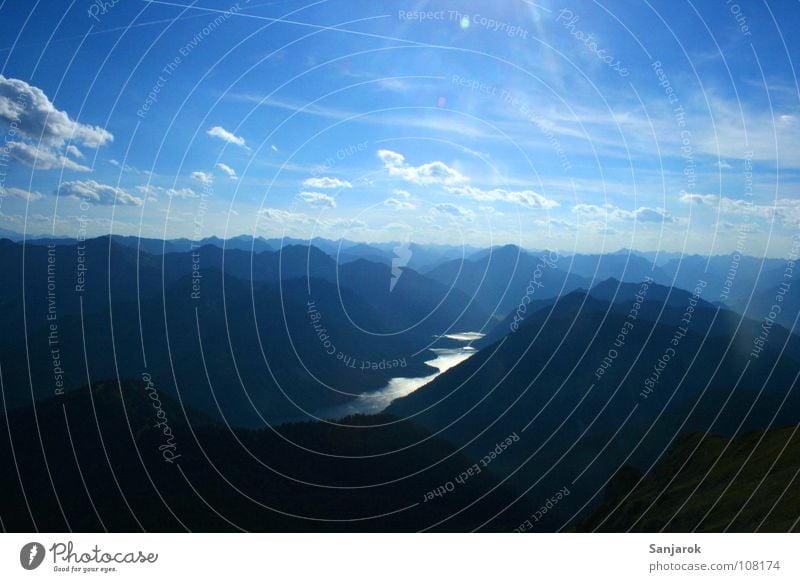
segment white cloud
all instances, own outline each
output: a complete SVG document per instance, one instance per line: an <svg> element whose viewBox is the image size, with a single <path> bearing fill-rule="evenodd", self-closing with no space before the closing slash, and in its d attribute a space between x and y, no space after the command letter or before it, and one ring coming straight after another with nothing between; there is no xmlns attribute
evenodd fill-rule
<svg viewBox="0 0 800 582"><path fill-rule="evenodd" d="M163 188L155 187L151 185L140 185L136 186L136 190L144 196L145 200L154 202L158 201L157 192L163 190Z"/></svg>
<svg viewBox="0 0 800 582"><path fill-rule="evenodd" d="M307 203L312 206L319 208L336 208L336 202L333 197L325 194L305 191L299 193L299 197L303 199Z"/></svg>
<svg viewBox="0 0 800 582"><path fill-rule="evenodd" d="M217 163L215 167L227 175L230 179L235 180L239 179L234 169L229 166L225 164L220 162L221 163Z"/></svg>
<svg viewBox="0 0 800 582"><path fill-rule="evenodd" d="M69 141L92 149L113 141L113 135L100 127L83 124L71 119L67 113L57 109L41 89L18 79L7 78L0 74L0 125L7 125L6 144L10 153L18 162L44 170L58 168L76 171L89 171L89 168L68 158L67 154L79 159L84 156L75 144L63 145Z"/></svg>
<svg viewBox="0 0 800 582"><path fill-rule="evenodd" d="M115 159L109 159L108 162L111 165L119 168L125 172L134 172L135 168L127 164L123 164ZM142 173L149 174L148 170Z"/></svg>
<svg viewBox="0 0 800 582"><path fill-rule="evenodd" d="M247 146L244 139L227 130L220 126L213 126L207 131L207 135L221 139L226 142L247 149Z"/></svg>
<svg viewBox="0 0 800 582"><path fill-rule="evenodd" d="M213 175L209 173L199 171L195 171L190 174L191 178L205 185L211 184L213 181Z"/></svg>
<svg viewBox="0 0 800 582"><path fill-rule="evenodd" d="M715 165L718 169L723 170L732 169L732 166L724 160L720 160L715 163Z"/></svg>
<svg viewBox="0 0 800 582"><path fill-rule="evenodd" d="M365 229L368 225L363 221L355 219L338 219L328 223L328 226L335 229L345 229L354 230Z"/></svg>
<svg viewBox="0 0 800 582"><path fill-rule="evenodd" d="M471 186L465 186L461 187L450 187L446 189L450 192L481 201L501 201L516 204L530 208L534 208L551 209L559 206L559 203L533 191L529 190L519 191L510 191L502 189L484 190Z"/></svg>
<svg viewBox="0 0 800 582"><path fill-rule="evenodd" d="M70 170L85 172L91 170L87 166L77 163L63 155L56 149L38 146L24 142L18 142L12 141L5 144L10 154L19 161L30 166L45 170L49 169L62 168Z"/></svg>
<svg viewBox="0 0 800 582"><path fill-rule="evenodd" d="M794 199L780 199L776 201L775 207L778 216L786 226L794 228L800 227L800 200Z"/></svg>
<svg viewBox="0 0 800 582"><path fill-rule="evenodd" d="M716 195L710 194L705 195L686 193L682 193L680 197L681 201L688 204L693 204L703 206L707 205L709 206L716 205L718 198Z"/></svg>
<svg viewBox="0 0 800 582"><path fill-rule="evenodd" d="M391 176L400 178L406 181L421 185L441 184L446 185L452 185L467 182L468 178L439 160L418 166L413 166L406 164L404 155L388 150L380 150L376 153Z"/></svg>
<svg viewBox="0 0 800 582"><path fill-rule="evenodd" d="M381 230L404 231L412 231L414 230L411 226L406 223L398 222L393 222L387 224L383 226Z"/></svg>
<svg viewBox="0 0 800 582"><path fill-rule="evenodd" d="M659 208L640 207L632 212L632 219L638 222L650 222L663 223L661 222L671 223L678 222L678 219L667 213L665 209Z"/></svg>
<svg viewBox="0 0 800 582"><path fill-rule="evenodd" d="M471 210L449 203L441 203L433 206L433 211L436 213L455 218L471 218L475 215Z"/></svg>
<svg viewBox="0 0 800 582"><path fill-rule="evenodd" d="M578 204L572 207L572 211L578 214L594 219L598 219L610 221L630 221L650 223L676 223L681 222L681 220L667 213L665 209L659 208L640 207L632 211L622 209L612 205L600 206L585 204Z"/></svg>
<svg viewBox="0 0 800 582"><path fill-rule="evenodd" d="M58 191L61 195L77 199L81 199L95 205L110 205L114 204L125 205L141 205L143 200L128 193L124 189L105 184L99 183L93 180L80 181L74 181L62 182Z"/></svg>
<svg viewBox="0 0 800 582"><path fill-rule="evenodd" d="M332 189L335 188L339 189L344 188L352 188L352 184L350 182L336 178L327 177L315 178L307 178L303 183L304 186L312 188Z"/></svg>
<svg viewBox="0 0 800 582"><path fill-rule="evenodd" d="M18 79L7 78L0 74L0 119L8 124L15 123L17 133L48 146L61 147L68 139L92 149L114 140L112 134L100 127L83 124L69 118L66 112L58 110L41 89Z"/></svg>
<svg viewBox="0 0 800 582"><path fill-rule="evenodd" d="M770 218L776 209L767 205L759 205L745 200L722 197L720 200L721 212L724 214L736 214L741 215L750 214L762 218Z"/></svg>
<svg viewBox="0 0 800 582"><path fill-rule="evenodd" d="M177 189L173 188L167 188L151 185L141 185L136 187L136 190L143 194L150 200L157 200L157 194L163 194L170 198L187 199L198 198L199 194L192 189L187 187Z"/></svg>
<svg viewBox="0 0 800 582"><path fill-rule="evenodd" d="M503 213L498 211L495 207L491 206L480 206L479 209L481 213L489 215L499 216L503 216L504 214Z"/></svg>
<svg viewBox="0 0 800 582"><path fill-rule="evenodd" d="M399 153L393 152L389 150L379 150L377 154L379 158L387 167L397 167L405 165L405 157Z"/></svg>
<svg viewBox="0 0 800 582"><path fill-rule="evenodd" d="M280 209L270 208L263 208L258 211L258 215L269 221L284 225L311 224L315 222L308 215L301 213L293 212Z"/></svg>
<svg viewBox="0 0 800 582"><path fill-rule="evenodd" d="M200 196L195 192L191 188L185 187L186 188L174 189L172 188L164 190L164 193L171 198L179 198L184 199L193 198L197 198Z"/></svg>
<svg viewBox="0 0 800 582"><path fill-rule="evenodd" d="M24 219L23 215L19 214L6 214L0 211L0 222L2 222L14 225L20 225L24 223Z"/></svg>
<svg viewBox="0 0 800 582"><path fill-rule="evenodd" d="M38 200L43 197L41 193L34 191L30 191L14 187L9 187L7 188L0 188L0 197L15 197L30 202Z"/></svg>
<svg viewBox="0 0 800 582"><path fill-rule="evenodd" d="M680 198L682 202L703 207L721 215L738 215L743 216L748 215L755 218L768 219L776 219L780 221L786 226L792 227L800 225L800 200L783 198L777 200L772 204L757 204L747 200L737 199L711 194L697 194L683 193Z"/></svg>
<svg viewBox="0 0 800 582"><path fill-rule="evenodd" d="M575 229L575 224L564 220L556 219L551 217L546 221L545 226L558 229L562 229L571 231Z"/></svg>
<svg viewBox="0 0 800 582"><path fill-rule="evenodd" d="M319 220L302 212L273 208L263 208L258 211L258 216L265 220L258 226L264 231L274 233L276 229L289 231L294 230L301 236L305 236L305 229L300 227L313 227L316 232L323 231L340 234L347 229L351 231L368 229L368 224L361 220L352 218L339 218L327 220ZM383 225L380 229L385 230Z"/></svg>
<svg viewBox="0 0 800 582"><path fill-rule="evenodd" d="M74 158L83 159L84 157L83 153L75 145L69 144L66 149L66 153Z"/></svg>
<svg viewBox="0 0 800 582"><path fill-rule="evenodd" d="M390 198L385 200L383 204L396 210L413 210L416 208L415 205L405 200L401 200L394 198Z"/></svg>
<svg viewBox="0 0 800 582"><path fill-rule="evenodd" d="M396 189L392 192L395 196L404 198L406 200L410 199L411 195L408 191L399 189Z"/></svg>
<svg viewBox="0 0 800 582"><path fill-rule="evenodd" d="M698 151L728 159L741 161L743 165L747 164L747 158L754 160L778 161L782 167L800 167L800 135L794 114L778 113L765 103L743 103L739 100L717 95L712 91L707 90L702 96L704 102L713 113L713 123L709 122L693 127L692 135L693 147Z"/></svg>
<svg viewBox="0 0 800 582"><path fill-rule="evenodd" d="M610 211L606 208L594 205L580 203L572 207L572 212L588 217L597 218L606 218Z"/></svg>
<svg viewBox="0 0 800 582"><path fill-rule="evenodd" d="M712 208L726 215L744 215L748 214L755 217L765 218L769 218L773 215L774 209L769 206L755 204L751 201L739 199L734 199L723 196L721 197L714 194L698 194L684 193L680 196L680 200L685 203Z"/></svg>

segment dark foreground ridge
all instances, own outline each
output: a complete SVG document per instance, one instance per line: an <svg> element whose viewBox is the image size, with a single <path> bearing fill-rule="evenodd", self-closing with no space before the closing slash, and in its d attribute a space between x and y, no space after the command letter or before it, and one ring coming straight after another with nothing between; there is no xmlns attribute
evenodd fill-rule
<svg viewBox="0 0 800 582"><path fill-rule="evenodd" d="M0 514L6 532L41 531L266 531L414 531L431 528L435 531L510 531L516 524L517 511L527 511L523 503L510 515L496 514L516 497L510 489L500 486L483 501L440 526L436 525L499 484L490 470L442 495L426 495L456 478L475 463L419 427L385 416L345 418L348 428L319 423L286 424L275 430L232 430L182 406L163 393L156 396L146 382L105 382L36 404L13 412L1 420L0 443L0 490Z"/></svg>
<svg viewBox="0 0 800 582"><path fill-rule="evenodd" d="M644 476L631 467L625 467L609 485L604 502L581 526L583 531L697 532L779 532L796 531L800 508L800 498L797 493L800 470L800 430L796 427L784 427L761 431L756 431L730 439L717 435L691 434L682 439L648 475ZM643 517L644 508L650 508Z"/></svg>

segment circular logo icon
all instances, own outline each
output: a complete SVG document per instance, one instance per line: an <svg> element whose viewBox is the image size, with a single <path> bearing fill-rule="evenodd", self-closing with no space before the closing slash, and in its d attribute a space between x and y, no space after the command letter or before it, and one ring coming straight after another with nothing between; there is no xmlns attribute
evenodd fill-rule
<svg viewBox="0 0 800 582"><path fill-rule="evenodd" d="M30 542L23 546L20 552L20 562L23 568L27 570L33 570L40 566L45 557L45 549L42 544L35 542Z"/></svg>

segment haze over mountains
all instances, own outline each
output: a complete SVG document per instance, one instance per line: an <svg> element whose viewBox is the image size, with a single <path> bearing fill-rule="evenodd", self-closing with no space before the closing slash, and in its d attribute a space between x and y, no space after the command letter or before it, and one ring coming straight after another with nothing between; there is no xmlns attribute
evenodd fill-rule
<svg viewBox="0 0 800 582"><path fill-rule="evenodd" d="M121 516L111 529L230 529L233 523L252 529L315 530L319 524L298 516L303 508L326 521L325 528L358 530L479 529L508 531L519 528L552 494L565 488L571 492L527 530L689 527L687 519L672 519L654 499L655 510L630 505L628 493L643 498L663 483L663 466L704 452L710 439L740 439L752 430L774 440L800 422L800 338L793 333L799 311L792 261L735 256L663 258L656 263L645 252L566 256L554 251L528 251L512 246L476 249L408 244L378 246L341 241L285 241L248 238L164 241L102 236L91 240L0 241L0 266L8 278L0 293L4 322L0 356L5 417L13 431L0 444L4 464L25 452L19 476L6 472L8 495L0 509L6 528L96 529L102 524L87 514L82 492L60 506L53 491L81 491L63 445L68 421L76 453L90 476L92 497ZM433 377L432 381L390 404L383 413L320 421L314 413L379 391L393 379ZM148 418L144 386L154 386L179 437L182 473L161 459L160 433ZM442 348L478 348L472 356L442 374L428 364ZM220 519L192 502L179 500L198 483L229 519ZM147 468L169 500L161 510L140 508L153 486L139 471ZM691 526L715 531L728 519L712 498L699 496L712 517ZM42 445L13 439L24 431L40 431ZM19 508L25 493L38 500L35 515ZM245 495L227 498L225 480L232 479ZM723 495L744 496L734 475ZM340 522L362 510L380 518ZM48 486L41 476L54 466L57 486ZM737 516L733 527L748 531L753 521ZM119 495L103 492L124 475ZM139 450L140 468L122 461ZM775 457L785 475L795 466ZM703 466L686 461L687 470L701 471ZM625 505L624 517L608 511Z"/></svg>

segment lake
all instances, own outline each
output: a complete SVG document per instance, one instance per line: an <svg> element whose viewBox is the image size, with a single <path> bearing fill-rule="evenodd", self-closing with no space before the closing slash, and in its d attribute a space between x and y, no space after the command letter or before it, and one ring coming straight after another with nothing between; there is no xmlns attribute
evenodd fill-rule
<svg viewBox="0 0 800 582"><path fill-rule="evenodd" d="M453 348L432 348L437 357L425 362L439 371L428 376L416 378L393 378L383 388L365 393L346 403L313 411L313 415L320 419L337 420L353 414L376 414L386 409L393 400L407 395L428 383L444 372L466 360L478 351L468 344L475 340L482 338L484 334L469 332L465 333L446 335L442 337L467 344L461 347Z"/></svg>

